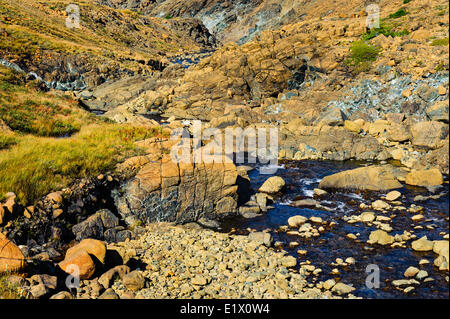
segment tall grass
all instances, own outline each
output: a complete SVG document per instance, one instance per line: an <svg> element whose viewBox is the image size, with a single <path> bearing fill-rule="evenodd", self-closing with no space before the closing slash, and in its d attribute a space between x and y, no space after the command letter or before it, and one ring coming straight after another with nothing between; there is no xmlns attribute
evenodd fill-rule
<svg viewBox="0 0 450 319"><path fill-rule="evenodd" d="M28 135L21 138L17 144L5 150L0 151L0 194L13 191L17 195L20 202L24 204L31 204L44 195L52 191L63 188L76 179L93 176L113 169L117 163L140 152L133 142L159 134L159 130L142 127L126 126L115 124L93 124L82 128L80 132L69 138L47 138Z"/></svg>

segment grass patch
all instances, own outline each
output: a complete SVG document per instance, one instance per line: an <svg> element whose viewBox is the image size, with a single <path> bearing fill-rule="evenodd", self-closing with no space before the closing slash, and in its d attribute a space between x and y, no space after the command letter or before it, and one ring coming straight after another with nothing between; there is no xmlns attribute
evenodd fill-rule
<svg viewBox="0 0 450 319"><path fill-rule="evenodd" d="M410 0L403 0L403 4L407 4L412 1Z"/></svg>
<svg viewBox="0 0 450 319"><path fill-rule="evenodd" d="M4 133L0 131L0 150L7 148L10 146L14 145L18 142L18 138L14 135L12 134Z"/></svg>
<svg viewBox="0 0 450 319"><path fill-rule="evenodd" d="M408 14L408 13L405 9L401 9L397 11L396 12L389 15L388 17L391 19L396 19L404 16Z"/></svg>
<svg viewBox="0 0 450 319"><path fill-rule="evenodd" d="M9 273L5 273L7 274L0 274L0 299L26 299L26 296L24 292L20 286L16 284L13 284L8 281Z"/></svg>
<svg viewBox="0 0 450 319"><path fill-rule="evenodd" d="M431 44L433 46L448 46L449 44L449 38L447 37L448 38L437 39L433 40Z"/></svg>
<svg viewBox="0 0 450 319"><path fill-rule="evenodd" d="M128 157L142 153L140 149L135 146L135 141L144 139L162 134L160 129L134 126L125 126L117 124L93 124L82 128L80 132L69 138L60 139L37 137L29 135L23 136L17 144L6 150L0 151L0 193L15 192L20 202L24 204L32 204L42 196L52 191L61 189L77 179L93 176L114 169L115 165Z"/></svg>
<svg viewBox="0 0 450 319"><path fill-rule="evenodd" d="M79 131L82 125L92 122L99 121L95 116L87 112L78 106L78 102L68 97L46 93L33 86L33 82L29 83L25 82L22 74L13 71L4 67L0 67L0 119L13 130L17 132L42 136L50 136L57 137L70 135Z"/></svg>
<svg viewBox="0 0 450 319"><path fill-rule="evenodd" d="M381 22L379 28L374 28L367 32L362 35L362 40L368 41L382 34L387 37L391 36L392 37L396 37L405 35L409 35L409 31L405 29L400 31L394 31L392 26L387 25L383 22Z"/></svg>

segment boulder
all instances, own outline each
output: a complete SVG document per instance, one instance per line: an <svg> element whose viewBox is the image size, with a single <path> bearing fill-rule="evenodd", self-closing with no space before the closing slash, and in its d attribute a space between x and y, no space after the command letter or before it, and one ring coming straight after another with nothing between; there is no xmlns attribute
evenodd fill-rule
<svg viewBox="0 0 450 319"><path fill-rule="evenodd" d="M413 170L407 174L405 180L406 184L410 185L419 186L435 186L443 184L444 180L442 175L439 169L433 168L435 169L423 170Z"/></svg>
<svg viewBox="0 0 450 319"><path fill-rule="evenodd" d="M94 262L90 255L85 251L80 251L75 254L71 255L70 259L66 257L62 262L61 261L58 265L63 271L69 274L74 275L78 273L80 279L85 280L90 279L94 275L96 267Z"/></svg>
<svg viewBox="0 0 450 319"><path fill-rule="evenodd" d="M113 280L117 277L118 277L123 280L124 276L130 272L130 268L128 266L124 265L119 265L109 270L103 274L102 274L98 280L99 283L106 289L111 288L109 287L113 284Z"/></svg>
<svg viewBox="0 0 450 319"><path fill-rule="evenodd" d="M104 264L106 253L106 246L104 242L92 239L86 239L67 250L64 260L58 264L61 269L66 272L72 274L74 273L74 269L77 269L79 273L80 279L90 279L94 274L98 263Z"/></svg>
<svg viewBox="0 0 450 319"><path fill-rule="evenodd" d="M389 245L393 243L394 241L394 237L390 235L386 232L382 230L375 230L377 231L372 231L369 237L369 239L368 243L375 244L385 245Z"/></svg>
<svg viewBox="0 0 450 319"><path fill-rule="evenodd" d="M449 131L448 124L436 121L429 121L425 122L420 122L415 124L411 127L412 141L413 145L427 148L432 149L436 149L443 146L448 135Z"/></svg>
<svg viewBox="0 0 450 319"><path fill-rule="evenodd" d="M439 101L435 103L431 106L426 109L426 113L431 120L434 121L441 121L447 123L449 122L449 103L448 99L443 101Z"/></svg>
<svg viewBox="0 0 450 319"><path fill-rule="evenodd" d="M355 189L364 190L381 191L393 189L402 188L402 184L387 170L380 166L370 166L368 167L363 167L341 172L327 176L319 183L319 188L324 189Z"/></svg>
<svg viewBox="0 0 450 319"><path fill-rule="evenodd" d="M394 201L401 197L402 194L398 191L392 191L385 195L386 200L390 201Z"/></svg>
<svg viewBox="0 0 450 319"><path fill-rule="evenodd" d="M263 184L259 189L258 191L260 192L272 194L277 193L281 191L285 185L285 182L281 177L277 176L273 176L266 180Z"/></svg>
<svg viewBox="0 0 450 319"><path fill-rule="evenodd" d="M163 159L150 161L146 158L139 158L136 162L133 158L124 162L119 169L123 169L137 162L137 174L123 185L124 193L114 192L113 196L119 213L127 225L139 223L149 223L157 221L176 222L182 223L187 222L193 222L203 217L213 220L235 215L238 213L237 203L238 197L238 190L245 194L244 185L238 184L238 173L235 165L224 158L219 158L215 161L210 163L186 163L182 161L178 164L166 155Z"/></svg>
<svg viewBox="0 0 450 319"><path fill-rule="evenodd" d="M20 249L11 241L4 235L0 232L0 274L6 272L18 272L24 269L26 265L25 257Z"/></svg>
<svg viewBox="0 0 450 319"><path fill-rule="evenodd" d="M249 234L248 237L251 241L254 241L260 244L262 244L268 247L271 246L273 240L271 235L269 233L261 232L253 232Z"/></svg>
<svg viewBox="0 0 450 319"><path fill-rule="evenodd" d="M145 284L145 279L141 272L137 271L133 271L129 273L124 275L122 280L125 287L129 290L135 292L144 288Z"/></svg>
<svg viewBox="0 0 450 319"><path fill-rule="evenodd" d="M288 219L288 223L291 228L297 228L301 226L303 224L308 220L308 218L303 216L297 215L298 216L293 216Z"/></svg>
<svg viewBox="0 0 450 319"><path fill-rule="evenodd" d="M426 238L428 237L426 236L423 237L413 242L412 243L412 249L416 251L421 251L421 252L434 250L433 249L433 247L434 243Z"/></svg>

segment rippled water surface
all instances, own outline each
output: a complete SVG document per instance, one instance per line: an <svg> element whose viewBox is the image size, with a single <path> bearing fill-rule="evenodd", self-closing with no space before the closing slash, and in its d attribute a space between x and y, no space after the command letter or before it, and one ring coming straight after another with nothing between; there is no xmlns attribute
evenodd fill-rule
<svg viewBox="0 0 450 319"><path fill-rule="evenodd" d="M301 261L310 260L313 265L323 270L318 277L318 281L336 278L347 284L353 284L356 289L355 295L368 298L449 298L448 284L445 279L448 273L437 270L432 263L437 256L433 252L421 253L411 250L411 240L407 244L407 248L395 248L367 244L370 232L377 229L364 223L350 224L341 219L345 216L358 215L363 211L358 207L362 202L369 204L388 192L358 192L334 191L318 199L322 205L334 209L330 211L293 207L289 205L293 200L313 197L313 189L318 187L320 180L325 176L367 164L352 161L344 162L320 161L302 161L298 162L287 162L275 174L285 179L287 187L281 197L277 199L273 209L262 215L252 219L240 218L229 222L225 225L226 231L234 227L238 233L247 233L248 228L259 230L270 229L274 240L285 242L284 249ZM428 189L408 186L398 190L406 197L401 199L403 206L408 207L413 203L424 207L424 221L413 224L411 218L414 214L403 211L392 211L396 216L390 223L393 229L390 235L402 234L404 230L412 232L419 238L425 235L431 240L442 240L441 232L448 233L449 198L448 191L448 183L431 193ZM317 216L328 222L334 221L337 225L333 227L327 227L325 232L318 237L306 239L296 236L289 236L282 232L275 231L282 225L287 225L288 218L295 215ZM413 291L407 294L394 288L392 280L405 279L403 274L410 265L426 270L434 281L425 283L421 282ZM365 284L367 275L366 268L369 264L376 264L380 269L380 278L381 284L379 289L368 289ZM249 173L253 190L257 190L270 175L260 175L258 168ZM331 265L338 258L346 259L353 256L357 261L355 265L351 265L346 267ZM429 195L443 194L440 199L414 203L413 198L418 195L430 196ZM346 238L347 233L360 233L359 242ZM295 240L301 245L290 250L288 243ZM306 256L298 256L297 250L302 249L309 251ZM333 268L338 268L342 274L336 275L329 274ZM431 263L419 267L420 259L426 259ZM424 229L413 229L421 225ZM433 226L434 229L427 229L426 226Z"/></svg>

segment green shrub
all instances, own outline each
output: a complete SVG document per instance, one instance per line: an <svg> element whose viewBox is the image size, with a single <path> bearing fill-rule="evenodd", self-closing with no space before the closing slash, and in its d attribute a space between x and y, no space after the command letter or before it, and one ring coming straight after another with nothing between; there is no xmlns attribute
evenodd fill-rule
<svg viewBox="0 0 450 319"><path fill-rule="evenodd" d="M371 62L376 60L379 54L380 50L380 49L370 45L365 42L361 40L353 42L350 49L351 53L351 59L354 64L358 64L364 62Z"/></svg>
<svg viewBox="0 0 450 319"><path fill-rule="evenodd" d="M403 0L403 4L407 4L412 1L410 0Z"/></svg>
<svg viewBox="0 0 450 319"><path fill-rule="evenodd" d="M391 27L383 23L381 23L379 28L374 28L362 35L362 39L367 41L378 36L382 34L387 37L389 36L394 37L402 36L404 35L408 35L409 31L405 29L401 31L393 31Z"/></svg>
<svg viewBox="0 0 450 319"><path fill-rule="evenodd" d="M401 9L399 10L394 13L389 15L390 20L391 19L394 19L402 17L408 14L408 13L405 9Z"/></svg>

